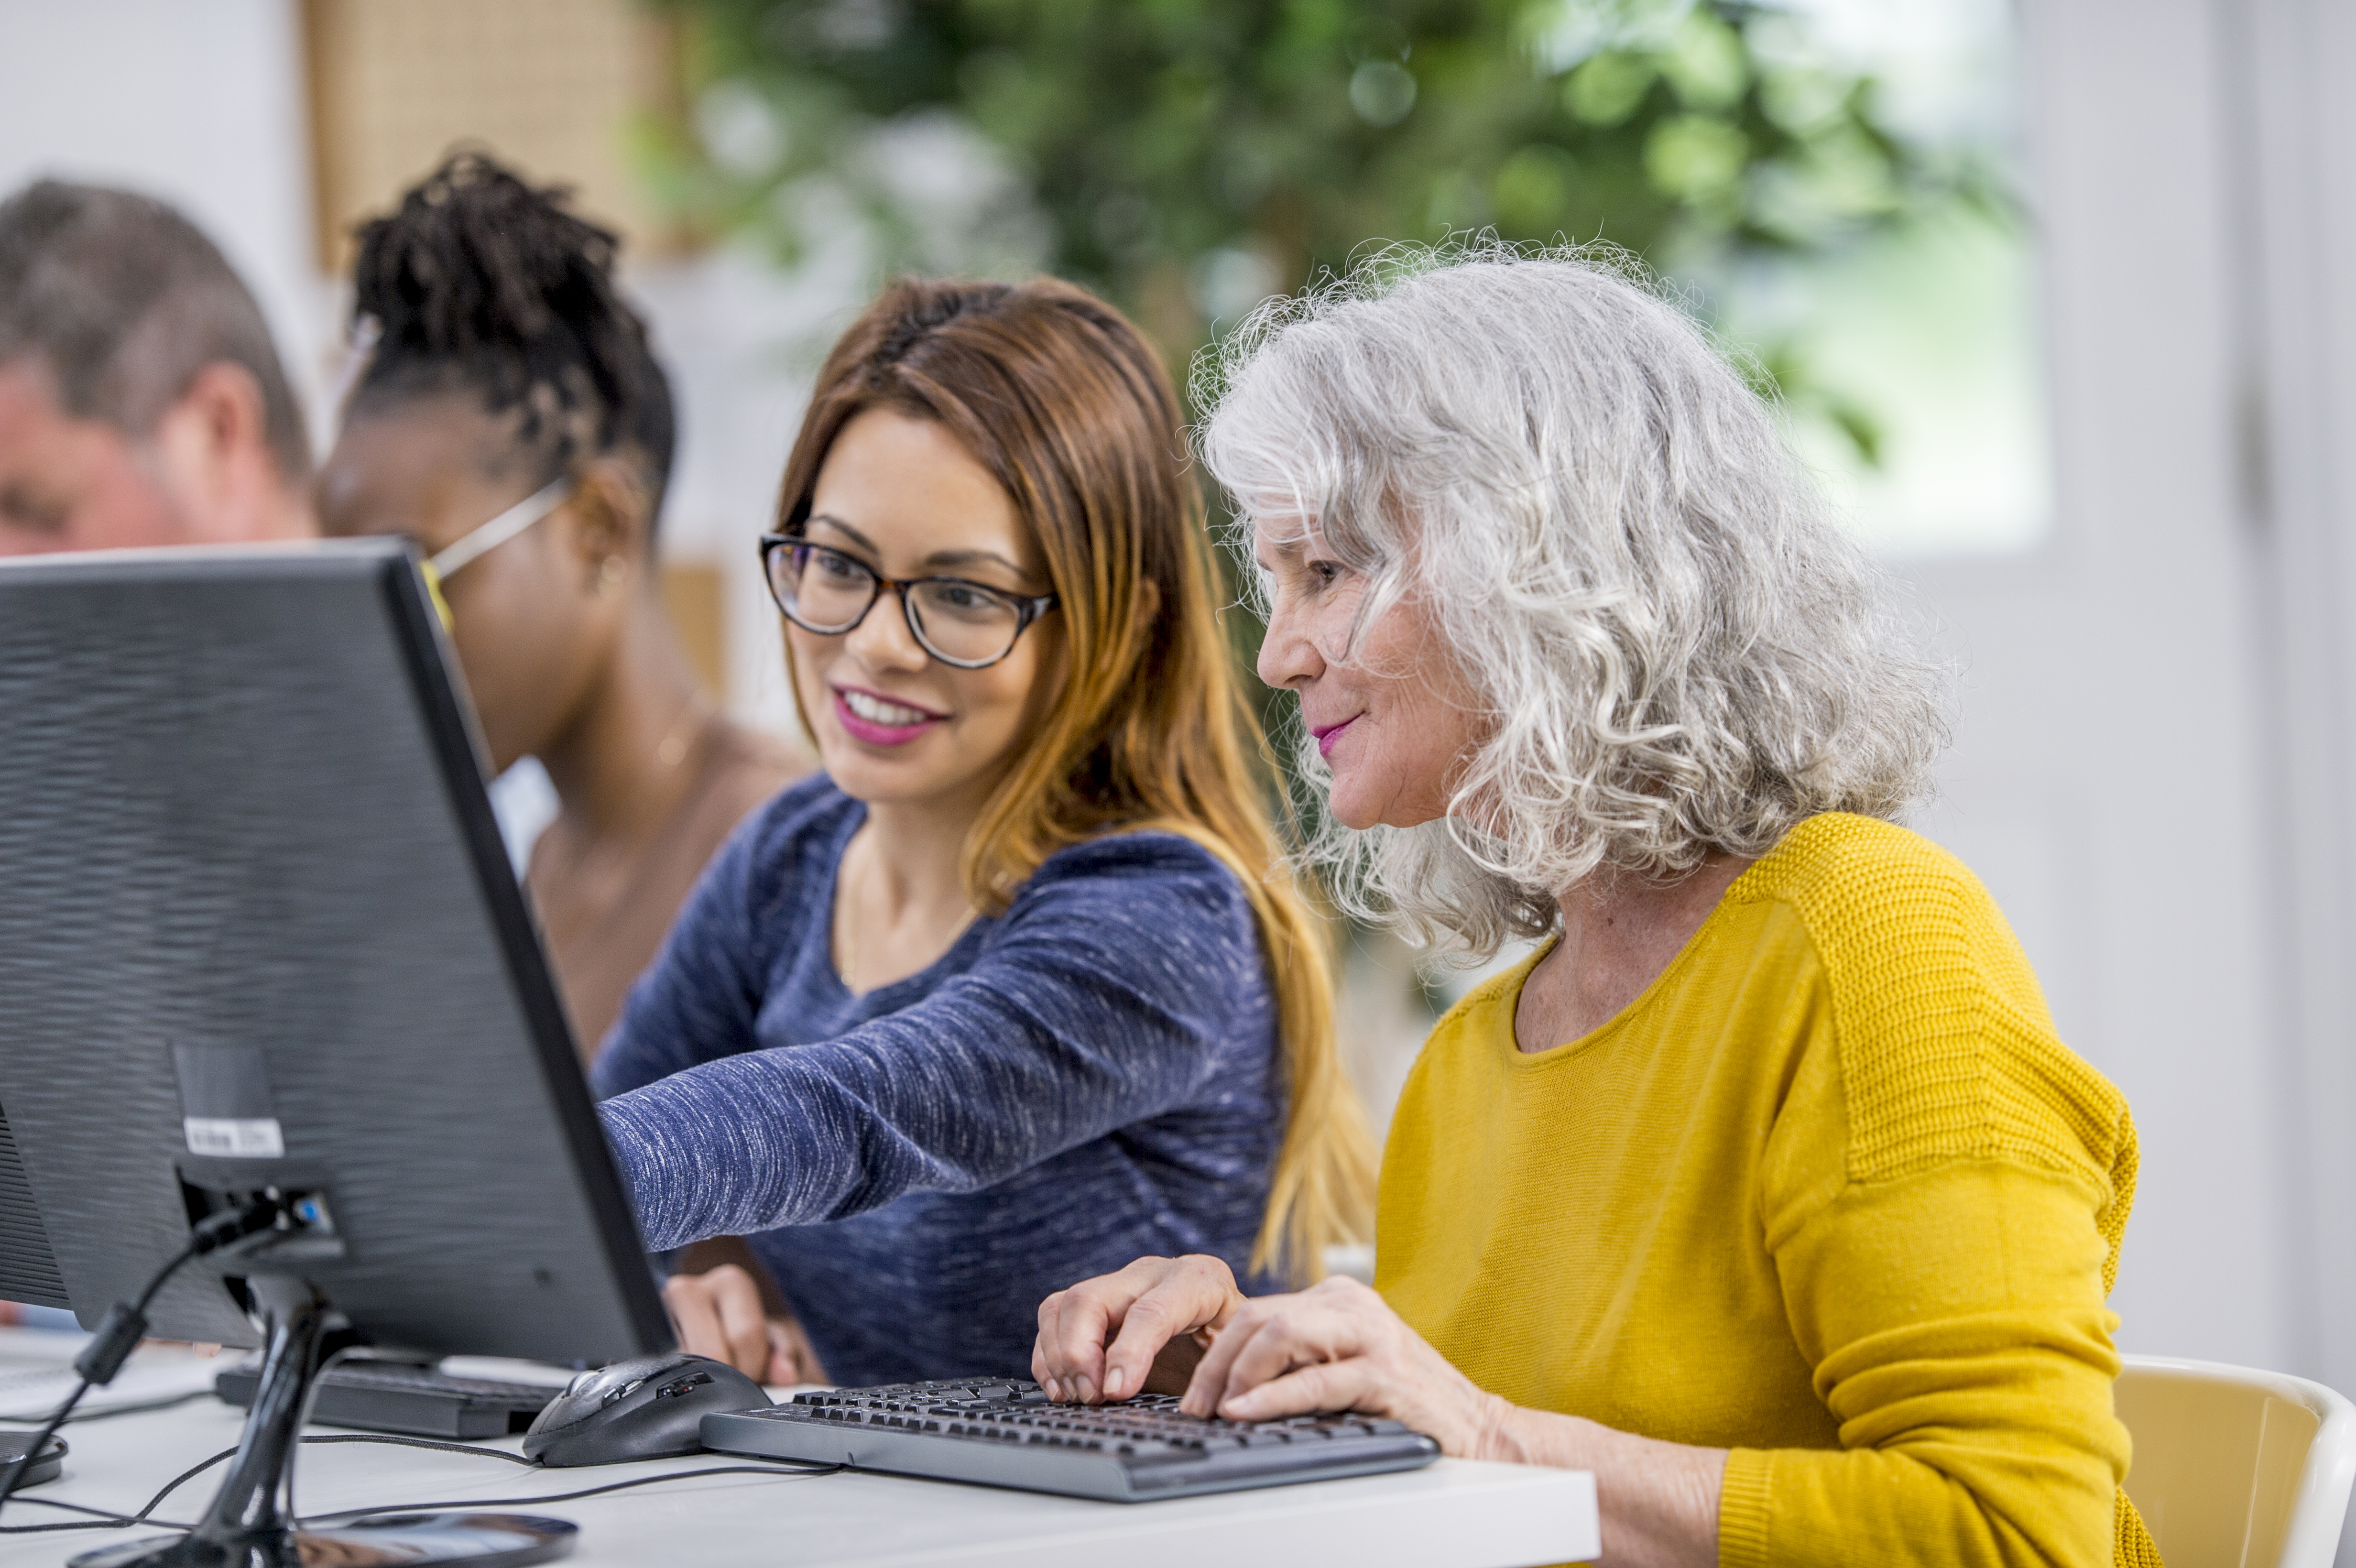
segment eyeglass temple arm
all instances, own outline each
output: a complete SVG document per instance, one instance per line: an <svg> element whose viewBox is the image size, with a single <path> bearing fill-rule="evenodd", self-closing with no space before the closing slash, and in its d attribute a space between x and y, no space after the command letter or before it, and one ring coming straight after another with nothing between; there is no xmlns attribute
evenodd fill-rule
<svg viewBox="0 0 2356 1568"><path fill-rule="evenodd" d="M444 580L486 553L520 534L564 503L573 486L569 477L558 479L481 525L425 560L426 567L437 580Z"/></svg>

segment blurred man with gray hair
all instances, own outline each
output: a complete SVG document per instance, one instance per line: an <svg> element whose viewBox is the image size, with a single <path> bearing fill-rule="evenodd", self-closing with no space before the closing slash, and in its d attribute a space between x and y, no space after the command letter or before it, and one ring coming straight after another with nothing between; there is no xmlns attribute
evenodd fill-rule
<svg viewBox="0 0 2356 1568"><path fill-rule="evenodd" d="M128 191L42 180L0 203L0 555L57 550L303 538L316 531L307 492L312 461L302 416L255 299L212 242L168 205Z"/></svg>

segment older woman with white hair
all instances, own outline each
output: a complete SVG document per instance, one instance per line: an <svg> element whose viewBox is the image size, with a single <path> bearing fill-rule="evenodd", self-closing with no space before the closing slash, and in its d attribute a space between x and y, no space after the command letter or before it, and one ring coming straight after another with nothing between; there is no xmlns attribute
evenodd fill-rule
<svg viewBox="0 0 2356 1568"><path fill-rule="evenodd" d="M1193 1366L1184 1408L1244 1420L1352 1407L1430 1433L1450 1455L1591 1469L1611 1564L2151 1564L2159 1559L2120 1486L2130 1449L2113 1407L2112 1285L2136 1177L2136 1134L2119 1092L2062 1045L2029 965L1989 895L1961 864L1893 820L1923 790L1946 734L1947 684L1869 561L1835 528L1765 409L1676 308L1587 254L1388 254L1345 282L1265 312L1230 349L1204 452L1246 521L1269 615L1260 675L1297 693L1333 823L1311 848L1358 912L1484 956L1516 936L1545 939L1533 957L1475 989L1437 1025L1399 1100L1381 1174L1376 1288L1333 1278L1302 1293L1247 1299L1215 1259L1145 1259L1045 1301L1033 1368L1057 1399L1117 1400Z"/></svg>

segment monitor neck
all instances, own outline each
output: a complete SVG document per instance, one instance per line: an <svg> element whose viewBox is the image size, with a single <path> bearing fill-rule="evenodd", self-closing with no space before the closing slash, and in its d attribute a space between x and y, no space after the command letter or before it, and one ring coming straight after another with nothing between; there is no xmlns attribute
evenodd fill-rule
<svg viewBox="0 0 2356 1568"><path fill-rule="evenodd" d="M330 1310L306 1280L258 1274L248 1278L246 1287L269 1334L258 1386L226 1477L188 1541L220 1547L231 1562L242 1562L235 1551L292 1537L295 1522L290 1510L293 1472L301 1426L309 1407L314 1379L328 1361L357 1342L347 1323Z"/></svg>

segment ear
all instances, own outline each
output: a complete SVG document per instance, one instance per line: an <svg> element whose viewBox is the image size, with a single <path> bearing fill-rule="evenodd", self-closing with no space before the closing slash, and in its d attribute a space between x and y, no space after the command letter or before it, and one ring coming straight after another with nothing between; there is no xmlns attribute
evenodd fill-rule
<svg viewBox="0 0 2356 1568"><path fill-rule="evenodd" d="M157 421L149 443L160 460L163 482L188 520L197 539L224 541L260 537L258 488L276 471L268 447L263 394L251 370L230 361L212 361L201 367Z"/></svg>
<svg viewBox="0 0 2356 1568"><path fill-rule="evenodd" d="M564 510L570 520L569 538L588 592L610 591L616 582L648 579L654 510L646 485L635 466L616 457L592 460L583 470L572 502Z"/></svg>

